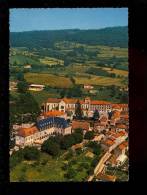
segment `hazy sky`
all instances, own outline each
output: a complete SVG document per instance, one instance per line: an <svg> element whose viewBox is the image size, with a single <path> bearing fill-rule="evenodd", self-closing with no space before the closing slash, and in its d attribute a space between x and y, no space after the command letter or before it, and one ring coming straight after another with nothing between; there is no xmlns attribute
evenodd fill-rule
<svg viewBox="0 0 147 195"><path fill-rule="evenodd" d="M70 29L74 28L85 29L97 29L106 27L117 26L127 26L128 24L128 9L126 8L51 8L45 9L41 8L43 9L10 9L10 31L13 32L25 31L38 30L43 30L64 29Z"/></svg>

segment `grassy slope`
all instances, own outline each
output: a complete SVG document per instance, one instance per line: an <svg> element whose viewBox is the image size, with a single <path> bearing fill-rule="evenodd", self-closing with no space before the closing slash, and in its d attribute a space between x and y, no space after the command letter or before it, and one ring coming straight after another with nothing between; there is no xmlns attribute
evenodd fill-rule
<svg viewBox="0 0 147 195"><path fill-rule="evenodd" d="M122 86L123 84L121 83L121 79L117 78L106 77L100 76L92 76L90 79L86 78L78 77L74 77L76 82L76 84L84 84L99 85L106 86L113 85Z"/></svg>
<svg viewBox="0 0 147 195"><path fill-rule="evenodd" d="M26 81L30 83L41 84L51 86L51 87L66 88L72 87L72 83L70 79L68 78L63 77L50 74L33 73L32 73L26 73L25 76Z"/></svg>

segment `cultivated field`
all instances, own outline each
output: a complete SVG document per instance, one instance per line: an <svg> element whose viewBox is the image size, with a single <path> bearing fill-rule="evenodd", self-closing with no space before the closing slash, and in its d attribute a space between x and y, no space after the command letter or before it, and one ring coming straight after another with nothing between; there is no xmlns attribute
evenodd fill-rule
<svg viewBox="0 0 147 195"><path fill-rule="evenodd" d="M30 83L37 84L41 84L46 85L51 87L64 88L68 88L72 87L72 83L70 79L68 78L63 77L56 75L49 74L33 73L26 73L25 76L26 81Z"/></svg>
<svg viewBox="0 0 147 195"><path fill-rule="evenodd" d="M89 78L75 77L74 78L76 82L76 84L86 84L95 85L108 86L113 85L120 86L124 85L121 83L122 80L118 78L105 77L101 76L92 76L92 77L88 79Z"/></svg>

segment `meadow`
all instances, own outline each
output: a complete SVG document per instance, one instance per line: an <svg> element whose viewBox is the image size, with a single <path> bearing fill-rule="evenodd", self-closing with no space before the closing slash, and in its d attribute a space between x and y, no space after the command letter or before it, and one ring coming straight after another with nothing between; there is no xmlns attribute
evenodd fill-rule
<svg viewBox="0 0 147 195"><path fill-rule="evenodd" d="M51 87L64 88L68 88L72 87L72 83L70 79L65 77L63 77L56 75L49 74L33 73L26 73L25 76L25 78L28 83L32 83L46 85Z"/></svg>

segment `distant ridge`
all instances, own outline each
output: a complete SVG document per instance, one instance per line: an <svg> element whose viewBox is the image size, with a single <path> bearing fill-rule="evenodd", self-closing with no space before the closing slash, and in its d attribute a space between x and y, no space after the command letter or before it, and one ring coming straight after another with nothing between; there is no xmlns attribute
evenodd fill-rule
<svg viewBox="0 0 147 195"><path fill-rule="evenodd" d="M127 48L128 46L128 27L126 26L119 26L117 27L108 27L101 29L91 29L87 30L75 29L52 30L37 30L33 31L17 32L10 32L10 41L11 47L27 47L31 48L40 47L45 47L45 48L53 46L55 42L64 41L78 42L79 43L95 45L103 45L115 47L122 47Z"/></svg>

